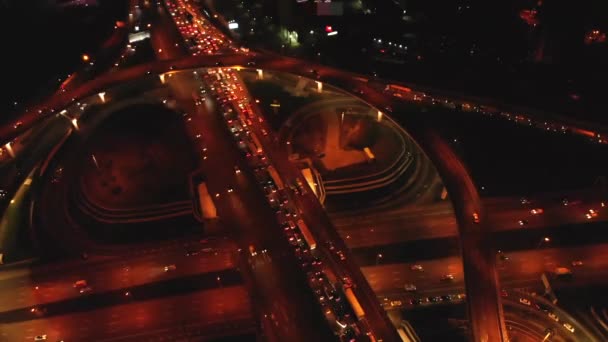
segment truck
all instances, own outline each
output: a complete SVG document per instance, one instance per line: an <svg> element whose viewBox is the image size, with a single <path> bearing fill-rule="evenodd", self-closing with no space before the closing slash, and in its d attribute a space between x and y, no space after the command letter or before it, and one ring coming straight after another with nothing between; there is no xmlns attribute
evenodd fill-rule
<svg viewBox="0 0 608 342"><path fill-rule="evenodd" d="M365 313L354 293L351 287L345 287L344 290L345 295L350 305L354 312L357 319L362 319L365 315Z"/></svg>
<svg viewBox="0 0 608 342"><path fill-rule="evenodd" d="M262 153L263 151L262 145L261 144L255 133L251 132L250 135L250 139L251 137L250 143L252 146L252 151L258 153Z"/></svg>
<svg viewBox="0 0 608 342"><path fill-rule="evenodd" d="M364 151L366 158L368 162L372 162L376 160L375 156L369 147L364 147L363 151Z"/></svg>
<svg viewBox="0 0 608 342"><path fill-rule="evenodd" d="M217 218L217 210L213 200L209 193L205 182L201 182L198 186L198 191L199 203L201 211L203 218L208 219L212 219Z"/></svg>
<svg viewBox="0 0 608 342"><path fill-rule="evenodd" d="M316 247L316 242L308 228L305 222L301 219L297 220L297 225L301 232L310 249L310 250L314 250Z"/></svg>
<svg viewBox="0 0 608 342"><path fill-rule="evenodd" d="M554 271L554 274L556 278L561 279L571 279L572 277L572 272L569 268L563 267L556 267Z"/></svg>
<svg viewBox="0 0 608 342"><path fill-rule="evenodd" d="M267 170L271 177L274 182L274 183L278 190L282 190L284 188L284 184L282 180L279 176L278 173L274 167L274 166L271 165L267 167Z"/></svg>

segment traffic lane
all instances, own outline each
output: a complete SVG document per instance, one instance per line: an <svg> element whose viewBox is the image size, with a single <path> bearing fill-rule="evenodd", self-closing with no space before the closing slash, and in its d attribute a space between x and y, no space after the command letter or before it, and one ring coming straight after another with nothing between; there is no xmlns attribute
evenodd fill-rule
<svg viewBox="0 0 608 342"><path fill-rule="evenodd" d="M603 222L586 222L588 223L533 229L523 229L494 232L492 236L495 248L504 252L510 252L551 247L566 247L587 246L605 242L608 242L608 231L602 228ZM360 266L376 265L376 255L383 254L383 263L397 263L442 257L460 255L461 248L457 237L440 238L392 243L392 244L367 247L352 248L352 253ZM372 234L368 234L371 240L375 238Z"/></svg>
<svg viewBox="0 0 608 342"><path fill-rule="evenodd" d="M558 288L564 288L580 286L591 284L608 284L608 254L604 252L608 249L608 244L587 247L557 248L515 252L506 254L508 260L498 262L499 275L504 288L513 287L526 287L531 284L542 286L540 278L543 273L552 273L556 267L569 267L573 272L573 279L568 281L554 281L554 286ZM409 297L416 297L420 295L429 293L438 294L447 294L463 290L464 282L461 259L457 257L449 257L441 259L400 264L381 265L361 268L363 272L376 293L394 293L405 292L405 284L414 284L417 288L417 292L411 293ZM454 281L446 282L440 282L441 276L451 273L454 277ZM424 271L412 270L414 265L421 265ZM572 266L572 261L582 261L582 266Z"/></svg>
<svg viewBox="0 0 608 342"><path fill-rule="evenodd" d="M419 207L413 208L416 210L405 210L401 212L381 213L374 217L358 217L332 219L341 235L351 248L365 247L417 240L458 236L458 232L455 217L448 205L429 206L427 211ZM488 214L488 225L495 231L501 231L527 229L537 229L568 224L595 222L600 222L608 218L599 202L594 202L586 205L566 206L555 204L551 206L544 206L544 213L536 216L530 212L530 208L519 206L508 209L500 208L500 206L486 206ZM585 216L590 208L594 208L599 213L597 217L590 219ZM524 220L523 225L519 224L519 220Z"/></svg>
<svg viewBox="0 0 608 342"><path fill-rule="evenodd" d="M186 276L149 283L131 287L112 290L104 292L90 292L76 298L72 298L30 307L26 307L0 312L0 322L5 323L16 322L66 314L75 311L88 311L109 306L124 304L130 300L147 300L165 296L172 293L185 293L194 292L201 289L208 289L225 286L238 285L242 283L242 278L236 270L229 269L213 272Z"/></svg>
<svg viewBox="0 0 608 342"><path fill-rule="evenodd" d="M171 16L166 11L162 5L157 6L151 6L148 10L151 18L150 39L156 55L159 60L169 60L179 58L188 55L187 49L184 46L183 40L177 29L173 23Z"/></svg>
<svg viewBox="0 0 608 342"><path fill-rule="evenodd" d="M142 301L131 301L123 304L110 307L58 316L16 323L2 324L2 340L13 341L32 341L34 336L41 334L47 334L49 340L56 341L63 339L67 341L101 341L107 339L130 336L132 340L137 340L148 332L152 333L158 330L165 336L170 336L190 327L202 327L220 324L229 321L247 320L252 318L250 300L246 290L243 286L226 286L222 288L199 291L184 295L179 295L158 299Z"/></svg>
<svg viewBox="0 0 608 342"><path fill-rule="evenodd" d="M251 258L251 271L259 289L265 294L264 298L267 304L262 312L274 322L274 331L285 340L298 341L306 341L314 338L323 340L331 336L327 322L323 320L322 310L318 305L303 273L288 244L281 228L277 226L275 214L269 209L265 198L251 174L243 171L235 191L238 195L250 197L234 202L235 224L241 229L244 254L248 252L248 246L253 244L258 252L258 257ZM316 331L309 331L303 336L300 332L308 329L316 329ZM298 308L295 312L287 310L291 307ZM264 249L268 249L267 253L260 252Z"/></svg>
<svg viewBox="0 0 608 342"><path fill-rule="evenodd" d="M92 256L86 260L81 259L68 259L41 264L34 264L6 270L0 273L0 289L16 289L9 282L20 283L35 280L41 282L54 281L58 278L86 272L102 272L115 269L120 265L124 267L155 261L164 258L170 261L186 255L188 251L201 252L196 256L202 260L213 260L220 253L227 253L237 248L234 242L224 237L209 239L204 239L200 241L185 241L167 245L163 244L140 251L141 253L115 257L102 257Z"/></svg>
<svg viewBox="0 0 608 342"><path fill-rule="evenodd" d="M18 286L9 286L3 282L2 286L8 290L1 295L0 310L7 310L20 307L38 305L80 296L79 291L72 286L78 280L85 280L95 293L130 287L152 282L205 272L211 272L233 268L236 246L221 250L213 250L185 257L186 249L179 249L168 255L152 255L146 258L134 261L126 260L117 260L112 264L86 267L76 272L62 272L55 275L47 275L39 277L32 273L28 278L15 279L12 283ZM167 272L163 269L168 265L176 265L176 270Z"/></svg>
<svg viewBox="0 0 608 342"><path fill-rule="evenodd" d="M394 221L384 222L379 218L378 222L366 224L349 225L349 229L344 229L344 226L335 226L338 232L350 249L362 249L374 247L380 248L393 244L410 242L424 239L428 240L449 237L456 237L457 231L453 214L448 214L434 217L430 216L422 217L424 216L414 217L410 220L406 218L400 218Z"/></svg>
<svg viewBox="0 0 608 342"><path fill-rule="evenodd" d="M578 336L579 332L575 330L575 333L566 330L562 324L567 322L557 322L549 317L547 313L534 307L521 304L515 297L510 299L502 301L505 309L505 319L517 324L513 325L525 330L535 337L535 341L542 341L547 334L547 330L550 329L554 332L551 337L551 341L576 341L580 338L584 338L589 337L584 335Z"/></svg>
<svg viewBox="0 0 608 342"><path fill-rule="evenodd" d="M448 258L417 263L424 268L424 271L417 271L410 268L415 264L396 264L362 267L361 269L373 290L377 293L394 292L398 290L404 291L405 284L413 284L422 289L446 285L446 283L440 281L442 275L451 274L455 277L454 283L460 284L464 284L464 280L462 274L462 263L460 257L450 257Z"/></svg>
<svg viewBox="0 0 608 342"><path fill-rule="evenodd" d="M329 262L333 264L334 271L341 277L348 277L358 285L354 290L358 295L359 300L366 311L366 318L377 338L385 338L390 340L399 338L385 313L377 303L377 299L369 287L359 269L348 256L345 260L337 260L337 256L326 249L324 243L319 246ZM321 227L325 228L315 230L317 238L321 241L333 241L337 248L348 255L348 250L339 236L334 229L329 218L312 192L308 190L307 194L291 197L297 207L301 209L302 215L310 226ZM266 136L261 133L262 128L271 133L270 128L258 120L253 120L253 125L249 126L260 139L268 156L284 179L291 180L299 179L302 184L306 182L299 170L290 162L283 147L275 144L270 135ZM261 118L259 109L255 108L254 113Z"/></svg>
<svg viewBox="0 0 608 342"><path fill-rule="evenodd" d="M279 256L274 258L275 262L270 263L271 271L261 278L264 282L258 286L267 302L267 312L272 312L273 302L283 303L283 307L298 308L288 316L276 316L280 325L286 327L287 335L282 337L288 340L323 340L333 336L322 319L320 310L316 309L311 291L307 289L305 277L300 272L294 258L287 255L287 242L282 239L282 232L276 223L276 219L261 191L250 172L242 172L237 176L234 170L236 164L242 165L244 162L224 122L219 119L220 114L215 111L211 104L194 108L190 99L187 104L192 115L189 123L193 132L201 135L207 150L204 154L207 158L202 160L202 167L214 171L206 173L210 193L218 193L216 204L222 224L230 228L246 254L250 245L254 245L259 250L266 248ZM234 192L227 192L227 187L234 187ZM267 281L273 285L267 286Z"/></svg>

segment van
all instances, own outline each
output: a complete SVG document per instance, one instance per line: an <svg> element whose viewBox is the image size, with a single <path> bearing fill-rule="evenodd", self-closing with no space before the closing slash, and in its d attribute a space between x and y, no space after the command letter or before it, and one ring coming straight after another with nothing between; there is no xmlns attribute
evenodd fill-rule
<svg viewBox="0 0 608 342"><path fill-rule="evenodd" d="M554 270L554 274L557 279L571 279L572 277L572 272L569 268L563 267L558 267Z"/></svg>
<svg viewBox="0 0 608 342"><path fill-rule="evenodd" d="M74 281L73 287L76 288L83 288L88 286L88 284L86 280L79 280L75 282Z"/></svg>

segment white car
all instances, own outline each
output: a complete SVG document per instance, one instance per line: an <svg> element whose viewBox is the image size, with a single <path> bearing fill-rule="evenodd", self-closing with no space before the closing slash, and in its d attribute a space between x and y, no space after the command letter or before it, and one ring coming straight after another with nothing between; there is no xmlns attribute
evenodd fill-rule
<svg viewBox="0 0 608 342"><path fill-rule="evenodd" d="M409 283L411 284L405 284L404 289L409 292L413 292L417 290L417 287L413 284Z"/></svg>
<svg viewBox="0 0 608 342"><path fill-rule="evenodd" d="M568 323L564 323L563 325L565 329L566 329L572 333L574 333L575 329L572 325Z"/></svg>
<svg viewBox="0 0 608 342"><path fill-rule="evenodd" d="M79 293L82 294L88 293L92 292L92 288L88 286L80 288Z"/></svg>
<svg viewBox="0 0 608 342"><path fill-rule="evenodd" d="M524 298L520 298L519 301L522 304L529 306L531 305L531 303L528 299Z"/></svg>
<svg viewBox="0 0 608 342"><path fill-rule="evenodd" d="M41 335L39 335L34 338L34 341L46 341L47 339L47 335L45 334Z"/></svg>
<svg viewBox="0 0 608 342"><path fill-rule="evenodd" d="M557 322L559 322L559 319L554 313L550 312L549 311L548 315L550 318Z"/></svg>
<svg viewBox="0 0 608 342"><path fill-rule="evenodd" d="M409 268L413 271L424 271L424 269L421 264L416 264L414 265L413 265Z"/></svg>

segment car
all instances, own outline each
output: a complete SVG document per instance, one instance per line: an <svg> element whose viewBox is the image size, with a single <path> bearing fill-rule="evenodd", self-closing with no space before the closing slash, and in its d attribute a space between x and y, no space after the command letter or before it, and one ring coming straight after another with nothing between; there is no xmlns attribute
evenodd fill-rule
<svg viewBox="0 0 608 342"><path fill-rule="evenodd" d="M88 286L80 288L79 292L80 294L84 294L92 292L92 288Z"/></svg>
<svg viewBox="0 0 608 342"><path fill-rule="evenodd" d="M548 315L548 317L557 322L559 322L559 319L556 314L555 314L551 312L549 312Z"/></svg>
<svg viewBox="0 0 608 342"><path fill-rule="evenodd" d="M535 209L531 209L530 213L534 215L539 215L543 213L544 213L544 209L540 208L533 208Z"/></svg>
<svg viewBox="0 0 608 342"><path fill-rule="evenodd" d="M78 289L81 288L87 287L88 285L87 281L83 279L79 280L77 280L77 281L73 283L73 287Z"/></svg>
<svg viewBox="0 0 608 342"><path fill-rule="evenodd" d="M441 275L440 281L445 282L450 282L454 280L454 275L450 274L446 274L442 276Z"/></svg>
<svg viewBox="0 0 608 342"><path fill-rule="evenodd" d="M235 190L231 187L228 187L227 192L229 193L231 193Z"/></svg>
<svg viewBox="0 0 608 342"><path fill-rule="evenodd" d="M584 264L583 261L579 260L572 261L572 266L582 266Z"/></svg>
<svg viewBox="0 0 608 342"><path fill-rule="evenodd" d="M46 341L47 339L47 335L45 334L41 335L39 335L34 337L34 341Z"/></svg>
<svg viewBox="0 0 608 342"><path fill-rule="evenodd" d="M14 129L18 129L23 125L22 121L18 121L13 125Z"/></svg>
<svg viewBox="0 0 608 342"><path fill-rule="evenodd" d="M413 284L409 283L410 284L405 284L404 287L405 291L412 292L417 291L417 287Z"/></svg>
<svg viewBox="0 0 608 342"><path fill-rule="evenodd" d="M234 166L235 174L239 174L241 171L238 166Z"/></svg>
<svg viewBox="0 0 608 342"><path fill-rule="evenodd" d="M567 323L564 323L563 325L565 329L566 329L572 333L576 332L575 331L575 329L571 324Z"/></svg>
<svg viewBox="0 0 608 342"><path fill-rule="evenodd" d="M526 220L519 220L518 223L520 226L524 226L528 224L528 221Z"/></svg>
<svg viewBox="0 0 608 342"><path fill-rule="evenodd" d="M476 212L474 212L472 216L473 216L473 219L474 223L479 223L480 221L479 214Z"/></svg>
<svg viewBox="0 0 608 342"><path fill-rule="evenodd" d="M524 197L523 196L520 200L520 203L523 204L529 204L530 202L530 200Z"/></svg>
<svg viewBox="0 0 608 342"><path fill-rule="evenodd" d="M167 272L176 270L176 265L174 264L170 264L172 265L168 265L164 266L164 272Z"/></svg>
<svg viewBox="0 0 608 342"><path fill-rule="evenodd" d="M434 303L441 302L442 300L443 299L439 296L431 296L433 297L428 297L428 301Z"/></svg>
<svg viewBox="0 0 608 342"><path fill-rule="evenodd" d="M411 305L418 305L422 304L422 300L417 298L415 299L411 299L410 302Z"/></svg>
<svg viewBox="0 0 608 342"><path fill-rule="evenodd" d="M186 256L193 256L198 254L201 252L198 250L189 250L186 252Z"/></svg>
<svg viewBox="0 0 608 342"><path fill-rule="evenodd" d="M414 264L416 265L413 265L409 268L413 271L420 271L420 272L424 271L424 270L423 266L419 264Z"/></svg>
<svg viewBox="0 0 608 342"><path fill-rule="evenodd" d="M402 302L398 300L394 301L391 301L390 303L391 307L402 306Z"/></svg>
<svg viewBox="0 0 608 342"><path fill-rule="evenodd" d="M531 303L528 299L524 298L520 298L519 301L522 304L529 306L531 305Z"/></svg>

